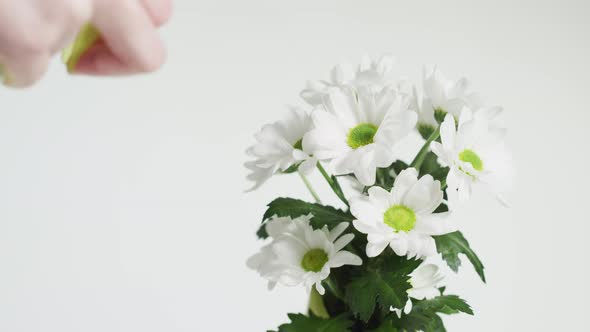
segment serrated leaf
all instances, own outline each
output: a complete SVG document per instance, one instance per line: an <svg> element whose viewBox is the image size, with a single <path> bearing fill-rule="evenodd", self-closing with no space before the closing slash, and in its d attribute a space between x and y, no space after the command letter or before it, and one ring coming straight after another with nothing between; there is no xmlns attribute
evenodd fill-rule
<svg viewBox="0 0 590 332"><path fill-rule="evenodd" d="M344 221L349 222L355 219L351 214L336 208L315 203L309 203L301 200L290 198L278 198L268 204L268 208L264 214L263 219L263 223L274 216L295 218L301 216L312 214L311 224L315 229L322 228L325 224L330 228ZM266 232L265 225L263 224L256 234L261 238L265 238L268 236Z"/></svg>
<svg viewBox="0 0 590 332"><path fill-rule="evenodd" d="M442 295L444 296L439 296L432 299L419 301L414 304L414 308L420 310L429 311L437 313L450 314L456 314L462 312L473 316L473 311L471 307L462 299L458 296L454 295Z"/></svg>
<svg viewBox="0 0 590 332"><path fill-rule="evenodd" d="M441 318L435 313L431 312L426 312L419 310L415 310L413 309L410 313L399 318L397 316L392 318L394 322L395 326L397 326L403 331L414 331L435 332L439 332L444 331L444 325Z"/></svg>
<svg viewBox="0 0 590 332"><path fill-rule="evenodd" d="M288 314L289 317L292 323L281 325L279 328L278 332L350 332L353 322L349 320L344 316L338 316L333 318L327 319L308 317L301 314Z"/></svg>
<svg viewBox="0 0 590 332"><path fill-rule="evenodd" d="M384 322L376 329L368 331L369 332L398 332L398 330L397 328L393 326L392 322L389 320L387 320Z"/></svg>
<svg viewBox="0 0 590 332"><path fill-rule="evenodd" d="M352 312L360 319L366 322L372 317L374 312L379 309L383 312L389 312L391 307L398 308L403 308L408 299L407 291L411 288L409 281L409 274L419 265L420 261L416 260L409 260L396 256L391 255L390 257L379 257L371 260L368 266L346 286L346 300Z"/></svg>
<svg viewBox="0 0 590 332"><path fill-rule="evenodd" d="M463 312L472 315L473 312L470 306L463 300L457 296L453 295L447 295L428 300L422 300L418 301L414 300L414 304L411 312L399 318L395 315L391 315L390 318L397 327L404 331L444 332L446 331L443 321L439 314L453 314Z"/></svg>
<svg viewBox="0 0 590 332"><path fill-rule="evenodd" d="M425 329L424 332L447 332L446 327L445 329L444 323L442 319L439 315L434 315L432 321Z"/></svg>
<svg viewBox="0 0 590 332"><path fill-rule="evenodd" d="M442 256L442 257L453 271L457 272L461 264L459 254L464 254L468 258L483 282L486 282L483 264L475 253L470 247L468 242L464 237L461 232L457 231L455 232L440 236L433 236L436 242L437 250Z"/></svg>

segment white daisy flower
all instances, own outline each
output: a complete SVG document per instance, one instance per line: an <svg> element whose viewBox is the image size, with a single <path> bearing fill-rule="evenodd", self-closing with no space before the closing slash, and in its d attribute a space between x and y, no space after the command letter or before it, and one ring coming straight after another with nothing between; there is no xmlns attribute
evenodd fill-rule
<svg viewBox="0 0 590 332"><path fill-rule="evenodd" d="M303 216L294 219L288 218L273 218L266 224L266 229L271 239L270 243L248 260L247 265L251 268L258 271L260 275L269 281L269 288L273 289L277 283L288 286L304 285L309 289L315 285L318 292L323 295L325 291L322 281L328 278L331 269L340 267L344 265L362 265L361 258L347 251L341 250L354 239L354 234L342 234L350 224L343 222L330 231L325 227L321 229L314 230L310 224L311 216Z"/></svg>
<svg viewBox="0 0 590 332"><path fill-rule="evenodd" d="M332 91L351 88L361 91L369 91L371 92L380 91L385 88L392 89L397 89L401 84L394 70L395 60L393 56L386 54L374 59L365 54L355 72L352 65L347 63L336 66L332 69L330 81L308 81L307 86L300 94L303 99L312 106L317 106L322 104L324 100Z"/></svg>
<svg viewBox="0 0 590 332"><path fill-rule="evenodd" d="M433 68L429 73L424 70L423 77L423 93L422 98L419 102L416 90L414 88L414 102L417 107L419 116L418 123L418 130L423 136L427 136L434 131L443 120L447 113L458 119L464 107L477 108L480 103L476 94L468 92L469 82L465 77L455 81L449 80L437 69Z"/></svg>
<svg viewBox="0 0 590 332"><path fill-rule="evenodd" d="M309 104L313 106L317 106L322 104L325 97L332 91L341 89L352 85L355 77L354 70L350 64L341 64L334 67L331 71L329 81L321 80L311 80L307 82L306 87L300 94L301 98L305 100Z"/></svg>
<svg viewBox="0 0 590 332"><path fill-rule="evenodd" d="M413 168L408 168L398 175L390 192L380 187L371 187L368 192L368 196L360 196L351 200L351 212L357 219L353 221L354 227L361 232L367 234L368 243L366 249L367 256L374 257L382 253L388 244L398 256L418 257L427 257L437 253L435 241L432 236L446 234L455 230L446 217L447 213L434 214L435 209L443 202L443 194L439 181L435 181L429 174L418 179L418 172Z"/></svg>
<svg viewBox="0 0 590 332"><path fill-rule="evenodd" d="M372 58L367 55L363 56L363 57L356 73L354 85L358 90L372 93L376 93L384 89L394 90L399 89L404 82L395 70L396 59L392 55L386 54L376 58Z"/></svg>
<svg viewBox="0 0 590 332"><path fill-rule="evenodd" d="M303 143L303 136L310 130L312 123L310 114L302 110L293 108L287 113L287 117L281 121L265 125L255 136L257 143L247 150L247 154L255 158L253 160L245 163L245 167L251 171L247 178L255 183L250 190L256 189L272 176L278 172L286 172L291 170L295 167L304 174L310 173L315 167L317 163L316 159L310 156L307 148Z"/></svg>
<svg viewBox="0 0 590 332"><path fill-rule="evenodd" d="M332 91L324 103L325 110L315 110L312 114L314 128L305 135L303 142L318 160L330 161L330 165L335 175L340 175L353 173L361 183L368 186L374 184L377 167L388 167L396 158L400 141L404 138L414 129L417 118L416 113L408 109L408 100L388 90L383 90L377 94L356 93L353 89Z"/></svg>
<svg viewBox="0 0 590 332"><path fill-rule="evenodd" d="M428 299L432 299L440 295L440 291L439 288L443 286L444 277L439 266L435 264L424 262L410 274L410 283L413 287L407 291L409 298L402 312L407 315L411 312L413 306L412 299L421 300ZM399 318L401 318L402 310L395 308L391 308L392 311L396 313Z"/></svg>
<svg viewBox="0 0 590 332"><path fill-rule="evenodd" d="M473 113L467 108L462 111L457 127L454 116L447 115L440 129L442 143L436 142L431 143L431 149L438 156L440 164L450 168L446 181L448 186L447 190L448 200L451 207L457 203L467 200L471 195L473 186L480 183L488 185L496 194L501 202L507 205L507 197L512 181L511 159L504 144L505 129L497 127L492 121L501 112L501 108L493 108L481 109Z"/></svg>

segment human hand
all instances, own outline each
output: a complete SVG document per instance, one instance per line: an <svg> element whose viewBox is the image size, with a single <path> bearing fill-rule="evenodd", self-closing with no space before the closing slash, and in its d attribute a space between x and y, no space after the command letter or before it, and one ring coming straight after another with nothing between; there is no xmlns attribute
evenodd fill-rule
<svg viewBox="0 0 590 332"><path fill-rule="evenodd" d="M171 12L171 0L0 0L0 68L3 67L5 84L15 87L27 87L38 81L45 73L51 57L69 45L84 24L89 22L100 31L100 39L82 55L73 69L74 73L97 75L126 75L157 70L165 60L165 48L157 33L157 28L169 19Z"/></svg>

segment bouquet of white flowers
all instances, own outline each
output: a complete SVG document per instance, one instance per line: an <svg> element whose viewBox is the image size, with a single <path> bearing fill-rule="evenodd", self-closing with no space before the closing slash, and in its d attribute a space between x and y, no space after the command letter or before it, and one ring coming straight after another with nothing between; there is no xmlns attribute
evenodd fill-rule
<svg viewBox="0 0 590 332"><path fill-rule="evenodd" d="M444 263L456 273L461 265L459 255L464 254L485 283L484 266L453 221L452 213L468 200L473 190L481 185L489 187L503 203L510 182L510 159L503 142L506 131L497 124L500 107L484 107L475 94L469 92L467 79L449 81L436 69L424 73L421 93L393 74L393 57L383 56L375 60L366 57L356 69L343 65L333 68L330 80L312 81L300 94L311 110L292 108L283 120L264 126L255 137L257 143L246 151L254 159L245 164L256 189L273 175L298 173L314 198L314 203L286 197L277 198L269 204L257 235L267 242L262 249L248 260L248 265L266 279L271 290L278 284L289 286L304 285L310 293L309 313L289 315L291 322L278 328L278 332L411 331L446 331L440 314L473 313L469 305L458 296L444 293ZM343 204L344 209L323 205L306 176L317 169ZM409 164L399 159L403 140L415 130L426 140ZM351 192L346 195L341 184L342 179L352 180Z"/></svg>

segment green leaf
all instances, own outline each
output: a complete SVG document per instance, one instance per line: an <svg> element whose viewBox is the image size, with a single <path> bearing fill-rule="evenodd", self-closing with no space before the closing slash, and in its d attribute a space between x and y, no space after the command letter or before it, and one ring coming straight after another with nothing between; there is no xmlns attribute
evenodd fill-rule
<svg viewBox="0 0 590 332"><path fill-rule="evenodd" d="M325 224L330 228L342 222L350 222L355 219L351 214L336 208L315 203L309 203L301 200L290 198L278 198L268 204L268 208L264 214L263 219L263 223L274 216L295 218L301 216L312 214L311 224L315 229L322 228ZM265 238L268 237L264 223L256 234L261 238Z"/></svg>
<svg viewBox="0 0 590 332"><path fill-rule="evenodd" d="M376 329L368 331L369 332L398 332L398 329L394 327L391 321L392 320L387 320L384 322Z"/></svg>
<svg viewBox="0 0 590 332"><path fill-rule="evenodd" d="M402 331L412 331L435 332L447 332L443 321L439 315L433 312L424 311L418 310L413 309L411 313L407 315L403 315L399 320L397 316L393 318L394 324L400 327Z"/></svg>
<svg viewBox="0 0 590 332"><path fill-rule="evenodd" d="M393 168L390 167L386 168L378 168L377 170L376 177L376 181L375 185L385 189L390 190L393 186L393 184L395 179L393 176L392 169Z"/></svg>
<svg viewBox="0 0 590 332"><path fill-rule="evenodd" d="M455 314L461 312L472 315L473 312L470 306L463 300L457 296L453 295L447 295L428 300L422 300L418 301L414 300L414 304L411 312L399 318L395 315L390 315L393 325L398 327L404 331L444 332L447 332L443 322L439 314Z"/></svg>
<svg viewBox="0 0 590 332"><path fill-rule="evenodd" d="M468 242L464 237L461 232L457 231L455 232L440 236L434 236L436 243L437 249L452 270L457 272L461 264L459 254L463 254L466 255L483 282L486 282L483 264L472 249L470 247Z"/></svg>
<svg viewBox="0 0 590 332"><path fill-rule="evenodd" d="M408 168L409 166L408 164L400 160L397 160L389 167L392 171L393 169L394 174L398 175L404 170Z"/></svg>
<svg viewBox="0 0 590 332"><path fill-rule="evenodd" d="M432 322L426 327L424 331L427 332L447 332L443 321L439 315L434 315L432 319Z"/></svg>
<svg viewBox="0 0 590 332"><path fill-rule="evenodd" d="M290 167L283 171L282 170L282 174L291 174L296 172L297 170L298 172L299 165L302 163L297 163L290 166Z"/></svg>
<svg viewBox="0 0 590 332"><path fill-rule="evenodd" d="M392 318L394 322L395 326L400 327L402 331L413 331L436 332L441 332L445 331L444 325L441 318L435 313L431 312L426 312L419 310L413 309L408 315L404 315L400 318L396 317L398 316Z"/></svg>
<svg viewBox="0 0 590 332"><path fill-rule="evenodd" d="M420 264L420 260L411 260L393 255L383 255L369 261L367 267L361 270L359 275L353 278L346 288L346 300L352 312L360 319L366 322L372 317L374 312L379 308L383 314L389 312L390 307L401 308L405 305L408 299L407 291L411 288L409 281L409 274Z"/></svg>
<svg viewBox="0 0 590 332"><path fill-rule="evenodd" d="M425 300L419 301L414 304L414 309L433 312L438 313L449 314L465 313L473 316L473 311L471 307L464 300L459 297L455 295L442 295L429 300Z"/></svg>
<svg viewBox="0 0 590 332"><path fill-rule="evenodd" d="M408 168L408 165L404 162L400 160L397 160L388 167L384 168L378 168L376 175L376 181L374 185L383 188L388 191L392 189L396 176L404 170ZM366 193L371 186L365 188L364 193Z"/></svg>
<svg viewBox="0 0 590 332"><path fill-rule="evenodd" d="M438 156L432 152L428 152L425 157L420 170L420 176L424 175L429 174L436 180L442 181L445 180L449 172L449 168L441 166L438 162Z"/></svg>
<svg viewBox="0 0 590 332"><path fill-rule="evenodd" d="M313 318L300 314L288 314L289 317L292 323L281 325L279 328L278 332L350 332L353 322L349 320L344 316L339 316L329 319Z"/></svg>

